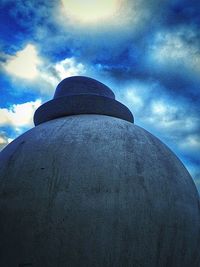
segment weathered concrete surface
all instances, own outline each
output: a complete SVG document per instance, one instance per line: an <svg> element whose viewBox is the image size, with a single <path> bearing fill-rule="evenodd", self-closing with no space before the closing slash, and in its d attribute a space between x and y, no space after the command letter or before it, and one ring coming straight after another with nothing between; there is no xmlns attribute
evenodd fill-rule
<svg viewBox="0 0 200 267"><path fill-rule="evenodd" d="M200 210L198 193L190 176L182 164L170 150L157 139L144 130L126 121L106 116L96 115L80 115L61 118L44 123L34 128L18 138L4 149L0 157L0 267L20 266L49 267L142 267L200 267Z"/></svg>

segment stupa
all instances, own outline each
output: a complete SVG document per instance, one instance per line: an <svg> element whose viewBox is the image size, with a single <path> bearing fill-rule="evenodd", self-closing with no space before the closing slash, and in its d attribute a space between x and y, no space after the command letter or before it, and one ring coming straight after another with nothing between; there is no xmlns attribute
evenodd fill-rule
<svg viewBox="0 0 200 267"><path fill-rule="evenodd" d="M36 126L16 139L3 150L0 155L0 267L25 266L46 267L200 267L200 207L199 196L191 176L180 161L170 149L153 135L133 123L133 116L127 107L115 100L113 92L105 85L93 79L86 77L76 76L65 79L58 85L53 99L43 105L35 112L34 121Z"/></svg>

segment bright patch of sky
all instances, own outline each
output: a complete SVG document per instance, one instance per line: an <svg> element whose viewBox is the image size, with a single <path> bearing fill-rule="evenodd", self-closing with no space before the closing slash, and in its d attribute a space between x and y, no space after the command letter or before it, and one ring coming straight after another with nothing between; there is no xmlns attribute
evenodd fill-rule
<svg viewBox="0 0 200 267"><path fill-rule="evenodd" d="M2 125L6 126L9 125L14 127L14 129L17 129L21 127L26 127L24 128L32 127L33 125L33 114L36 109L41 105L41 101L42 100L38 99L37 100L33 102L33 101L21 104L14 104L10 107L6 108L1 108L0 111L0 126Z"/></svg>
<svg viewBox="0 0 200 267"><path fill-rule="evenodd" d="M81 22L82 23L94 23L100 20L105 19L110 19L110 17L114 16L116 12L119 7L120 1L118 0L88 0L84 1L78 0L62 0L62 6L66 15L71 17Z"/></svg>
<svg viewBox="0 0 200 267"><path fill-rule="evenodd" d="M33 45L29 44L24 48L24 49L17 52L15 56L10 56L4 65L5 70L10 74L24 79L32 79L36 78L39 74L39 70L38 68L41 62L38 56L36 49Z"/></svg>

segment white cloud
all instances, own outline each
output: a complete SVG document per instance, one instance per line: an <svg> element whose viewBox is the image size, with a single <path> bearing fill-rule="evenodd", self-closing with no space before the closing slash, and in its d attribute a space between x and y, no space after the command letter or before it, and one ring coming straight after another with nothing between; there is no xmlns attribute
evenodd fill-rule
<svg viewBox="0 0 200 267"><path fill-rule="evenodd" d="M8 139L4 137L6 136L0 136L0 146L5 144L8 143L7 140Z"/></svg>
<svg viewBox="0 0 200 267"><path fill-rule="evenodd" d="M184 28L183 30L182 28L178 30L170 32L170 31L161 32L157 33L153 44L151 47L150 56L153 61L161 65L165 66L169 66L177 68L177 67L181 67L181 71L185 67L188 71L190 70L198 75L200 72L200 50L198 46L195 41L196 36L194 32L190 29Z"/></svg>
<svg viewBox="0 0 200 267"><path fill-rule="evenodd" d="M150 24L152 20L152 16L157 10L159 6L159 0L147 0L149 1L141 0L94 0L96 1L90 0L85 1L79 0L61 0L56 13L56 19L59 24L68 32L69 27L73 29L73 34L85 35L87 39L89 35L95 36L97 41L99 33L108 33L106 37L106 44L112 46L112 49L114 44L113 39L113 34L114 36L117 32L118 38L114 38L116 43L116 39L124 39L125 36L129 36L139 32L146 26ZM100 38L100 42L102 42L102 36ZM92 38L89 38L90 43Z"/></svg>
<svg viewBox="0 0 200 267"><path fill-rule="evenodd" d="M165 89L161 87L158 83L144 82L140 82L135 80L127 86L125 85L123 89L120 97L122 102L129 107L133 114L137 123L143 127L148 129L161 137L175 144L182 150L186 150L187 148L191 150L195 150L200 149L199 145L200 141L199 132L200 123L200 119L198 113L195 108L191 108L190 104L183 100L178 98L174 99L167 94L166 95Z"/></svg>
<svg viewBox="0 0 200 267"><path fill-rule="evenodd" d="M85 65L79 62L73 57L69 58L65 58L65 59L54 64L47 64L49 65L45 68L41 69L40 76L43 80L47 80L54 86L55 86L63 79L72 76L80 75L84 75L87 71Z"/></svg>
<svg viewBox="0 0 200 267"><path fill-rule="evenodd" d="M130 89L129 89L125 92L125 96L126 98L135 109L139 109L144 106L142 105L144 104L142 99L137 92L137 90L135 90L132 88Z"/></svg>
<svg viewBox="0 0 200 267"><path fill-rule="evenodd" d="M162 91L162 88L160 84L156 82L136 80L134 80L130 82L129 81L128 85L123 86L121 96L122 102L126 103L126 105L135 112L138 118L143 118L146 114L147 109L149 114L149 108L151 104L152 98L156 97L157 98L156 94L157 90ZM162 93L161 91L160 96Z"/></svg>
<svg viewBox="0 0 200 267"><path fill-rule="evenodd" d="M147 128L154 130L156 135L162 136L163 140L169 144L175 145L177 150L184 154L189 153L192 155L200 155L200 133L199 129L200 121L198 114L191 110L189 106L183 105L183 103L175 103L173 100L161 98L159 99L153 100L149 103L149 108L145 115L140 111L141 116L143 121ZM149 116L145 116L147 114Z"/></svg>
<svg viewBox="0 0 200 267"><path fill-rule="evenodd" d="M178 119L177 121L176 115L178 111L176 106L172 105L173 104L166 103L162 100L153 100L150 106L151 111L151 115L149 119L152 123L156 123L156 121L158 126L159 124L159 127L170 128L176 126L174 125L180 121Z"/></svg>
<svg viewBox="0 0 200 267"><path fill-rule="evenodd" d="M71 76L80 75L84 75L87 71L86 66L82 63L77 61L77 59L73 57L67 58L56 63L50 63L46 58L39 57L35 46L28 44L24 49L19 51L13 56L7 55L3 55L7 60L6 62L1 64L6 71L10 74L12 78L18 78L21 86L25 91L27 87L27 82L31 82L35 83L34 91L35 89L46 95L52 94L53 91L59 82L63 79ZM18 81L15 79L15 83Z"/></svg>
<svg viewBox="0 0 200 267"><path fill-rule="evenodd" d="M5 132L0 132L0 150L1 150L12 141L13 141L13 139L8 137Z"/></svg>
<svg viewBox="0 0 200 267"><path fill-rule="evenodd" d="M186 160L185 165L186 167L192 177L193 178L196 185L197 189L199 192L200 195L200 175L199 164L197 163L191 162L187 162Z"/></svg>
<svg viewBox="0 0 200 267"><path fill-rule="evenodd" d="M184 106L179 103L178 104L173 102L168 99L159 99L155 100L152 100L150 104L149 105L149 116L143 119L148 123L153 124L155 125L153 126L157 128L160 130L166 130L170 133L172 132L181 131L187 133L194 131L196 131L200 122L200 120L196 114L192 112L189 112L189 107Z"/></svg>
<svg viewBox="0 0 200 267"><path fill-rule="evenodd" d="M46 85L42 87L43 93L46 92L47 94L50 93L52 94L59 82L63 79L71 76L84 75L87 71L86 66L83 64L79 62L73 57L69 58L65 58L64 60L60 61L55 64L51 64L51 63L45 68L41 69L40 76L40 84Z"/></svg>
<svg viewBox="0 0 200 267"><path fill-rule="evenodd" d="M1 108L0 111L0 126L13 126L16 131L20 132L21 128L28 128L33 126L33 117L34 111L41 105L41 101L42 100L38 99L35 101L28 102L21 104L15 104L13 105L9 108Z"/></svg>
<svg viewBox="0 0 200 267"><path fill-rule="evenodd" d="M57 63L54 68L55 68L56 72L60 79L63 79L71 76L82 75L86 72L85 66L83 64L76 61L75 58L71 57L73 58L67 58Z"/></svg>
<svg viewBox="0 0 200 267"><path fill-rule="evenodd" d="M177 151L178 151L182 154L190 153L195 156L200 153L200 119L198 115L198 112L182 99L173 99L163 91L158 83L150 83L146 84L138 81L134 81L127 86L125 85L121 99L130 109L133 113L137 124L149 130L170 146L175 146Z"/></svg>
<svg viewBox="0 0 200 267"><path fill-rule="evenodd" d="M17 52L15 56L10 56L4 65L5 70L10 74L24 79L32 79L36 78L39 74L38 66L39 68L39 66L42 62L38 55L37 51L34 45L30 44L28 44L24 49Z"/></svg>
<svg viewBox="0 0 200 267"><path fill-rule="evenodd" d="M113 16L119 7L119 3L120 4L118 0L98 0L94 1L88 0L90 1L75 0L77 1L71 0L62 0L62 7L66 15L81 21L83 23L93 23L100 20L105 19L103 20L108 19Z"/></svg>
<svg viewBox="0 0 200 267"><path fill-rule="evenodd" d="M187 136L181 141L183 142L180 142L180 147L183 149L187 149L188 151L192 151L200 153L200 136L197 134L191 134Z"/></svg>

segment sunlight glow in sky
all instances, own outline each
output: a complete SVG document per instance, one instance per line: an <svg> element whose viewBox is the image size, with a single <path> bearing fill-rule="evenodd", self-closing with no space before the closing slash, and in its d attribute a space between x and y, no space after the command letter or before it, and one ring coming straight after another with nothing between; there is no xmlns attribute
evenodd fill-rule
<svg viewBox="0 0 200 267"><path fill-rule="evenodd" d="M120 1L118 0L84 0L86 1L80 0L62 0L62 3L65 10L67 16L69 16L73 19L74 17L74 19L83 23L94 23L99 21L103 19L108 19L116 13L119 7Z"/></svg>

